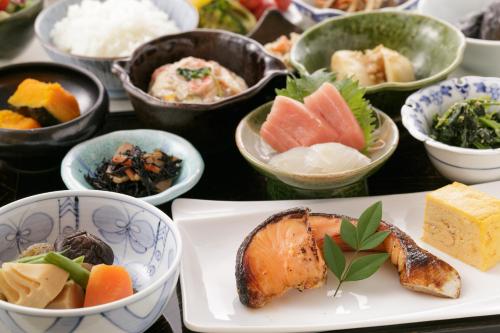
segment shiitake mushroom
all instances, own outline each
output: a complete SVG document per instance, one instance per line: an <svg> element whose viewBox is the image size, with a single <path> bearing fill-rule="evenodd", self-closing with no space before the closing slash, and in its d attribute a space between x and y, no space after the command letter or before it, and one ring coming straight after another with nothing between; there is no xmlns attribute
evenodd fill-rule
<svg viewBox="0 0 500 333"><path fill-rule="evenodd" d="M67 236L60 236L54 244L55 250L58 251L64 252L64 256L73 259L84 256L84 262L92 265L105 264L109 265L113 264L114 258L114 253L110 246L99 238L85 231L78 231Z"/></svg>

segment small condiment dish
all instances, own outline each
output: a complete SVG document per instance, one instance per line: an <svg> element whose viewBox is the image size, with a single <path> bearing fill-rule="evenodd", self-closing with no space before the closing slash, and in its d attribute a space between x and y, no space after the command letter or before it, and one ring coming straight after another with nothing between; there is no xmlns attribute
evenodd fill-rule
<svg viewBox="0 0 500 333"><path fill-rule="evenodd" d="M85 176L94 172L96 167L104 160L111 159L117 148L127 142L140 147L144 152L151 152L156 149L160 149L165 153L182 159L182 164L180 174L174 181L171 187L157 194L140 198L138 198L153 205L161 205L179 196L188 191L197 184L203 174L204 163L198 151L186 140L174 134L162 131L160 130L136 130L116 131L79 144L69 151L61 163L61 176L68 189L75 190L94 189L85 179Z"/></svg>
<svg viewBox="0 0 500 333"><path fill-rule="evenodd" d="M102 127L109 109L109 99L103 84L91 72L71 66L53 63L25 63L6 66L0 69L0 109L9 109L8 98L14 93L21 82L28 78L36 79L45 82L57 82L77 99L80 109L81 115L71 121L47 127L24 130L0 129L0 158L6 160L13 167L19 170L39 170L54 166L54 159L58 165L60 158L74 145L90 138Z"/></svg>
<svg viewBox="0 0 500 333"><path fill-rule="evenodd" d="M404 126L414 138L423 142L429 158L438 171L444 176L451 180L471 184L500 180L500 149L474 149L457 147L439 142L430 137L430 129L434 115L444 113L449 107L455 103L470 98L490 96L494 100L500 99L500 78L492 78L469 76L449 80L423 89L411 95L407 100L401 111L402 121Z"/></svg>
<svg viewBox="0 0 500 333"><path fill-rule="evenodd" d="M21 251L35 243L55 241L59 235L67 235L79 230L84 230L99 237L111 247L115 256L114 263L125 267L131 276L134 288L137 292L133 295L111 303L92 307L58 310L32 308L13 304L0 300L0 331L21 333L44 332L68 333L73 332L141 333L147 330L162 314L177 285L182 247L182 241L178 228L168 216L160 210L142 200L120 194L101 191L59 191L32 196L12 203L0 208L0 263L16 259Z"/></svg>
<svg viewBox="0 0 500 333"><path fill-rule="evenodd" d="M268 162L271 155L269 149L264 143L259 134L261 127L272 107L272 101L256 109L242 119L236 130L236 143L241 154L257 171L267 178L268 186L268 194L274 199L316 198L342 197L368 194L365 179L376 172L391 156L396 150L399 140L399 133L396 125L392 119L381 111L377 111L381 122L380 129L381 129L380 138L384 143L383 148L367 153L372 160L369 165L349 171L321 174L303 174L286 172L270 166Z"/></svg>
<svg viewBox="0 0 500 333"><path fill-rule="evenodd" d="M295 5L300 13L306 18L313 22L320 22L326 19L333 17L352 14L348 12L341 10L333 8L320 8L314 5L316 0L292 0ZM394 7L389 7L375 10L375 11L394 10L404 10L408 11L416 9L416 8L420 0L397 0L398 5Z"/></svg>
<svg viewBox="0 0 500 333"><path fill-rule="evenodd" d="M322 68L330 68L331 56L338 50L360 50L371 49L381 44L402 54L410 60L414 68L416 81L408 82L386 82L367 87L367 98L377 107L391 115L397 115L409 94L425 86L443 80L461 63L465 45L465 39L462 33L449 23L424 15L402 11L377 11L333 18L316 25L304 32L291 51L291 62L296 69L303 74L311 73Z"/></svg>
<svg viewBox="0 0 500 333"><path fill-rule="evenodd" d="M500 59L500 41L471 38L466 38L467 44L462 65L462 67L470 73L475 75L500 77L500 62L497 60ZM465 19L471 14L486 8L490 4L497 0L477 0L473 1L467 0L421 0L417 8L421 13L442 19L457 26L461 20Z"/></svg>
<svg viewBox="0 0 500 333"><path fill-rule="evenodd" d="M72 5L81 3L83 0L59 0L50 6L44 9L35 22L35 32L37 38L51 59L56 62L71 64L84 68L94 73L104 84L111 98L124 98L126 95L120 80L112 73L111 68L114 61L121 59L125 59L128 57L94 57L75 55L58 49L54 44L51 37L51 32L55 24L64 18L67 14L68 8ZM163 11L168 14L169 18L175 22L181 31L187 31L197 28L199 18L196 10L189 1L179 0L170 0L166 1L158 0L151 0L152 3Z"/></svg>

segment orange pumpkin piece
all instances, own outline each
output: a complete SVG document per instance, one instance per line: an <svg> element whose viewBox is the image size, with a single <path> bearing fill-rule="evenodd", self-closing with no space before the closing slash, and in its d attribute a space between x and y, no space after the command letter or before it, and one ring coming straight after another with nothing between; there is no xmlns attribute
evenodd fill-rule
<svg viewBox="0 0 500 333"><path fill-rule="evenodd" d="M26 107L34 109L40 108L44 108L55 118L60 122L66 122L78 117L80 113L78 102L74 96L63 88L59 83L46 83L38 81L34 79L25 79L17 88L14 94L9 98L8 103L17 108Z"/></svg>
<svg viewBox="0 0 500 333"><path fill-rule="evenodd" d="M133 295L133 290L131 277L124 267L115 265L110 265L100 264L92 267L86 291L84 303L84 307L90 307L105 304L119 300L129 296Z"/></svg>
<svg viewBox="0 0 500 333"><path fill-rule="evenodd" d="M40 128L41 126L36 120L22 115L17 113L10 110L0 110L0 128L9 129L27 130L28 129Z"/></svg>

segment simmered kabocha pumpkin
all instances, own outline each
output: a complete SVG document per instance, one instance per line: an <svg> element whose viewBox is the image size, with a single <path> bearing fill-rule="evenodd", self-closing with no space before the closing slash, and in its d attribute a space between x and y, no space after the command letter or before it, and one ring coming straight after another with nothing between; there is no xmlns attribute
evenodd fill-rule
<svg viewBox="0 0 500 333"><path fill-rule="evenodd" d="M35 119L43 126L48 126L69 121L79 116L80 112L78 103L75 97L67 91L58 83L46 83L38 81L34 79L25 79L18 87L14 94L9 98L8 103L17 108L17 112Z"/></svg>
<svg viewBox="0 0 500 333"><path fill-rule="evenodd" d="M27 130L28 129L40 128L41 126L39 122L34 119L24 116L18 113L14 112L10 110L0 110L0 128L7 129Z"/></svg>

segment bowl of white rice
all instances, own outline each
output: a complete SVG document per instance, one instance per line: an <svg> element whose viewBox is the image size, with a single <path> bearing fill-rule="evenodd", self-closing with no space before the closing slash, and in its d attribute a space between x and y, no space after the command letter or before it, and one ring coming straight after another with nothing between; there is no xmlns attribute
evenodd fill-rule
<svg viewBox="0 0 500 333"><path fill-rule="evenodd" d="M120 98L126 95L121 82L111 71L112 64L116 60L125 59L130 56L137 47L156 38L167 35L194 29L198 26L198 13L188 0L61 0L45 9L38 17L35 24L35 33L48 55L56 62L70 64L82 67L94 73L103 82L111 98Z"/></svg>

